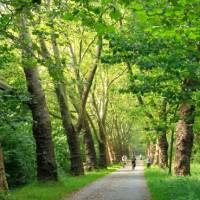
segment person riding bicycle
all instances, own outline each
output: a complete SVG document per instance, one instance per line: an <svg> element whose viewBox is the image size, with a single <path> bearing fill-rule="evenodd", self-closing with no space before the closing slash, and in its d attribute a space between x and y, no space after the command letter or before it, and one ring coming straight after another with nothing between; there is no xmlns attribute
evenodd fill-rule
<svg viewBox="0 0 200 200"><path fill-rule="evenodd" d="M123 155L122 158L123 167L127 166L126 165L127 160L127 156L125 155Z"/></svg>
<svg viewBox="0 0 200 200"><path fill-rule="evenodd" d="M134 156L131 161L132 165L132 169L135 169L136 165L136 160L135 156Z"/></svg>

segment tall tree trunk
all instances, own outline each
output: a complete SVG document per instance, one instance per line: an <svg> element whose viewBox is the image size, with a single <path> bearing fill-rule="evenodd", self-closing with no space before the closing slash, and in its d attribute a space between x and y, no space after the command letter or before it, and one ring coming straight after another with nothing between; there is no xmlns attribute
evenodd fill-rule
<svg viewBox="0 0 200 200"><path fill-rule="evenodd" d="M91 130L88 122L85 118L83 123L84 137L84 141L86 149L86 155L87 165L89 166L89 170L91 170L97 167L97 161L95 148L94 146L94 142L92 136Z"/></svg>
<svg viewBox="0 0 200 200"><path fill-rule="evenodd" d="M110 165L113 163L113 157L112 156L110 144L108 143L108 139L107 141L107 146L106 144L107 149L106 147L106 152L107 164Z"/></svg>
<svg viewBox="0 0 200 200"><path fill-rule="evenodd" d="M194 118L195 106L187 103L183 103L180 107L179 114L180 118L177 124L176 129L176 145L175 162L174 171L175 175L183 176L190 175L190 159L192 150L193 142L193 130Z"/></svg>
<svg viewBox="0 0 200 200"><path fill-rule="evenodd" d="M55 160L54 149L52 139L52 130L51 125L50 118L46 102L45 95L43 91L39 80L39 76L36 64L36 62L33 58L34 53L32 47L32 41L29 32L26 19L28 15L22 13L20 17L20 37L23 42L22 53L22 64L26 79L27 85L28 90L31 96L31 100L29 106L31 110L33 119L33 132L36 143L37 163L37 176L39 181L48 180L57 180L57 169Z"/></svg>
<svg viewBox="0 0 200 200"><path fill-rule="evenodd" d="M65 132L67 136L67 140L70 152L71 168L71 174L76 176L84 174L84 170L83 166L82 159L80 151L80 144L78 135L72 123L71 117L66 98L67 98L64 91L65 91L65 86L62 84L58 84L58 82L55 86L57 96L61 114L63 126L65 130Z"/></svg>
<svg viewBox="0 0 200 200"><path fill-rule="evenodd" d="M106 144L107 144L106 140L106 136L104 131L104 127L103 129L102 125L100 125L99 130L100 139L99 144L99 167L102 168L106 168L107 166L107 149Z"/></svg>
<svg viewBox="0 0 200 200"><path fill-rule="evenodd" d="M162 168L168 167L168 144L167 140L166 131L163 131L161 135L160 134L158 139L159 153L159 166Z"/></svg>
<svg viewBox="0 0 200 200"><path fill-rule="evenodd" d="M155 154L155 146L153 142L151 141L149 141L147 145L147 155L151 160L153 164L155 158L155 156L154 158Z"/></svg>
<svg viewBox="0 0 200 200"><path fill-rule="evenodd" d="M154 165L159 165L159 154L160 156L159 149L159 143L158 145L159 142L157 138L156 142L155 149L154 161Z"/></svg>
<svg viewBox="0 0 200 200"><path fill-rule="evenodd" d="M5 169L4 164L3 153L2 148L0 143L0 194L1 192L5 195L6 195L8 191L8 185L7 183Z"/></svg>
<svg viewBox="0 0 200 200"><path fill-rule="evenodd" d="M99 167L104 168L106 168L108 164L107 161L107 149L106 132L106 127L105 123L106 117L107 107L107 103L104 110L99 110L94 94L93 92L92 94L92 102L94 109L96 113L97 121L99 129L99 137L100 139L98 140L99 150ZM101 111L101 115L100 113Z"/></svg>
<svg viewBox="0 0 200 200"><path fill-rule="evenodd" d="M161 110L159 114L160 115L160 119L164 125L163 129L161 133L158 137L159 154L159 166L162 168L168 167L168 143L166 133L167 133L166 130L166 126L167 114L166 109L167 105L167 101L165 98L162 103Z"/></svg>

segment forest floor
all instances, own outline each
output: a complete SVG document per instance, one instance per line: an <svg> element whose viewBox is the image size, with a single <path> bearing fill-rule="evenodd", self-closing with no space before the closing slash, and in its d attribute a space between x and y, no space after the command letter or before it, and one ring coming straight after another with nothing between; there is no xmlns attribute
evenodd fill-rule
<svg viewBox="0 0 200 200"><path fill-rule="evenodd" d="M149 169L145 169L145 176L147 179L147 181L152 197L153 200L200 200L200 165L198 164L194 164L192 165L191 166L191 176L183 177L177 177L168 175L168 171L166 170L160 169L156 167L153 167Z"/></svg>
<svg viewBox="0 0 200 200"><path fill-rule="evenodd" d="M105 177L93 183L77 192L74 193L64 200L149 200L151 199L147 187L143 172L144 172L143 162L141 161L137 161L137 165L134 171L131 168L131 166L128 166L122 169L120 169Z"/></svg>

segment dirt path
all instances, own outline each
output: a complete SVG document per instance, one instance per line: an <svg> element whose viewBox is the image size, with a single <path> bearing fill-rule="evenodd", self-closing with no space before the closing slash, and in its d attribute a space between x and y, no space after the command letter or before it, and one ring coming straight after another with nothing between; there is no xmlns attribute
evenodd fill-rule
<svg viewBox="0 0 200 200"><path fill-rule="evenodd" d="M143 173L144 169L143 168L143 164L141 161L137 161L137 165L135 170L133 171L130 166L128 166L113 173L95 182L88 186L87 186L79 191L74 193L69 197L64 200L150 200L150 195L148 191L145 179Z"/></svg>

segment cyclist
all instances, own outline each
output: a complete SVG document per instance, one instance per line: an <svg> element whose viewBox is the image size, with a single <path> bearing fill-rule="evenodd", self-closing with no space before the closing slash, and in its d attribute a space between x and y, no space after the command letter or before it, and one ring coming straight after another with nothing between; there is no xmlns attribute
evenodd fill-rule
<svg viewBox="0 0 200 200"><path fill-rule="evenodd" d="M124 154L122 157L123 168L126 166L127 158L126 154L125 156Z"/></svg>
<svg viewBox="0 0 200 200"><path fill-rule="evenodd" d="M135 156L134 156L131 161L132 165L132 169L134 170L136 166L136 160Z"/></svg>

